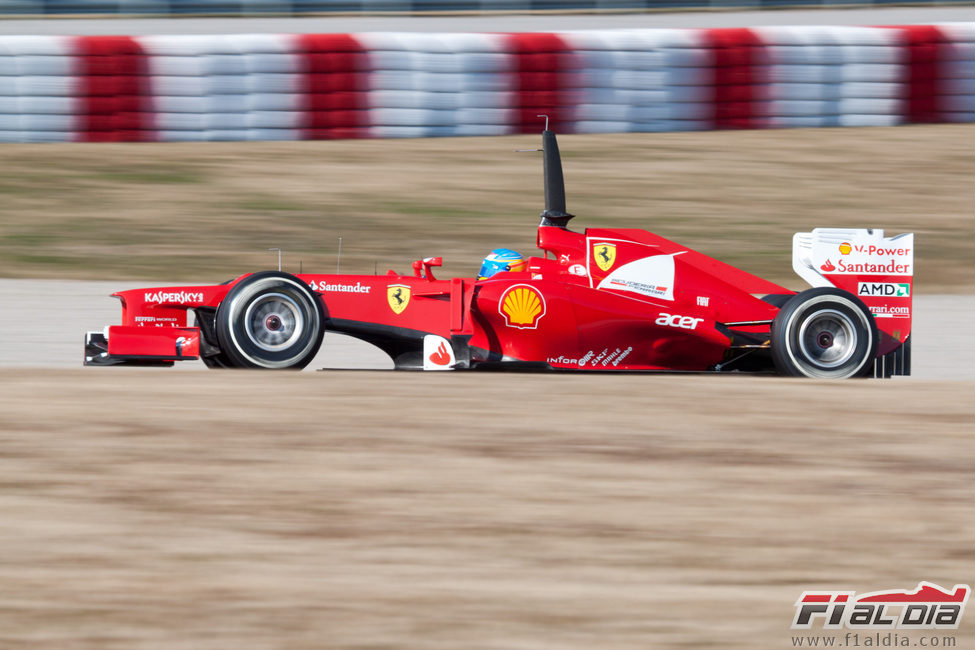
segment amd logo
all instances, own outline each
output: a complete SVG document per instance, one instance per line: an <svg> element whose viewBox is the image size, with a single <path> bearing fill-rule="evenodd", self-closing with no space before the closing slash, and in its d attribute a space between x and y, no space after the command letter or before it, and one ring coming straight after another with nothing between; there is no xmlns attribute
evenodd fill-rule
<svg viewBox="0 0 975 650"><path fill-rule="evenodd" d="M910 283L892 283L870 282L859 282L857 292L859 296L907 297L910 297Z"/></svg>
<svg viewBox="0 0 975 650"><path fill-rule="evenodd" d="M658 325L693 330L705 319L678 315L673 315L666 313L659 313L655 323Z"/></svg>

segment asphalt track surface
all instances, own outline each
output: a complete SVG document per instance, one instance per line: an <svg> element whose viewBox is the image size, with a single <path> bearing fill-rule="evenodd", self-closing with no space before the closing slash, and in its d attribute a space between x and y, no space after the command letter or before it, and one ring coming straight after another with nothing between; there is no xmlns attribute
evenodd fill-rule
<svg viewBox="0 0 975 650"><path fill-rule="evenodd" d="M155 285L151 283L138 283L0 279L0 299L5 307L0 313L1 368L79 368L82 364L84 332L99 331L107 325L120 324L120 305L109 295L114 291ZM975 347L971 346L968 329L975 318L975 296L950 295L922 295L915 296L913 363L911 380L975 380ZM387 356L372 345L343 335L327 333L322 350L305 372L323 369L391 369L392 365ZM203 362L184 362L174 367L184 370L204 370Z"/></svg>
<svg viewBox="0 0 975 650"><path fill-rule="evenodd" d="M360 16L217 18L177 18L165 19L131 18L12 19L0 20L0 34L130 35L173 34L284 33L327 33L397 31L430 32L564 31L586 29L649 28L704 28L782 25L888 25L975 21L975 6L951 7L848 9L831 8L789 11L709 11L665 13L531 14L428 16Z"/></svg>

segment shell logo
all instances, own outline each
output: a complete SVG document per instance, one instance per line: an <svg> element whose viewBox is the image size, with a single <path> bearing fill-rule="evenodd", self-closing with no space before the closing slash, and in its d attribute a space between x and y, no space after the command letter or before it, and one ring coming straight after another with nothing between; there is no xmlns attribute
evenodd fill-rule
<svg viewBox="0 0 975 650"><path fill-rule="evenodd" d="M850 254L852 250L852 246L848 242L844 242L839 245L839 251L842 255L846 255Z"/></svg>
<svg viewBox="0 0 975 650"><path fill-rule="evenodd" d="M514 285L504 292L499 303L499 312L505 317L507 326L521 329L535 329L546 310L544 298L540 292L530 285Z"/></svg>

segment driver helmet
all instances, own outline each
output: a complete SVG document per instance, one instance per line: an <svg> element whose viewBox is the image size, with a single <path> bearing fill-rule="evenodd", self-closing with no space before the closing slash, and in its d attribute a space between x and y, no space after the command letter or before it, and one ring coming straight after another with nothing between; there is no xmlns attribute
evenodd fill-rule
<svg viewBox="0 0 975 650"><path fill-rule="evenodd" d="M513 250L504 248L499 248L492 251L484 259L478 275L478 280L483 280L491 277L498 272L509 271L525 271L527 264L521 254Z"/></svg>

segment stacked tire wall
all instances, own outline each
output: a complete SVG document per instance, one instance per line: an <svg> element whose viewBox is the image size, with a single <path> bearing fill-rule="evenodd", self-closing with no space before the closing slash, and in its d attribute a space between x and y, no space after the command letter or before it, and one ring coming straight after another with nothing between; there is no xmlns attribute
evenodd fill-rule
<svg viewBox="0 0 975 650"><path fill-rule="evenodd" d="M975 23L889 27L777 27L694 30L619 30L510 34L377 33L302 35L258 34L207 36L0 36L0 142L101 141L274 140L498 135L539 130L539 114L548 115L555 131L584 133L841 126L886 126L915 123L975 121Z"/></svg>
<svg viewBox="0 0 975 650"><path fill-rule="evenodd" d="M385 12L420 14L434 12L581 11L604 11L608 9L647 11L687 8L702 9L706 8L723 9L735 8L744 10L825 7L836 8L833 0L0 0L0 15L39 16L65 15L106 16L259 16L274 15L297 16L334 13ZM965 4L970 0L912 0L914 5L938 5ZM844 0L844 6L874 6L878 4L888 4L887 0Z"/></svg>

